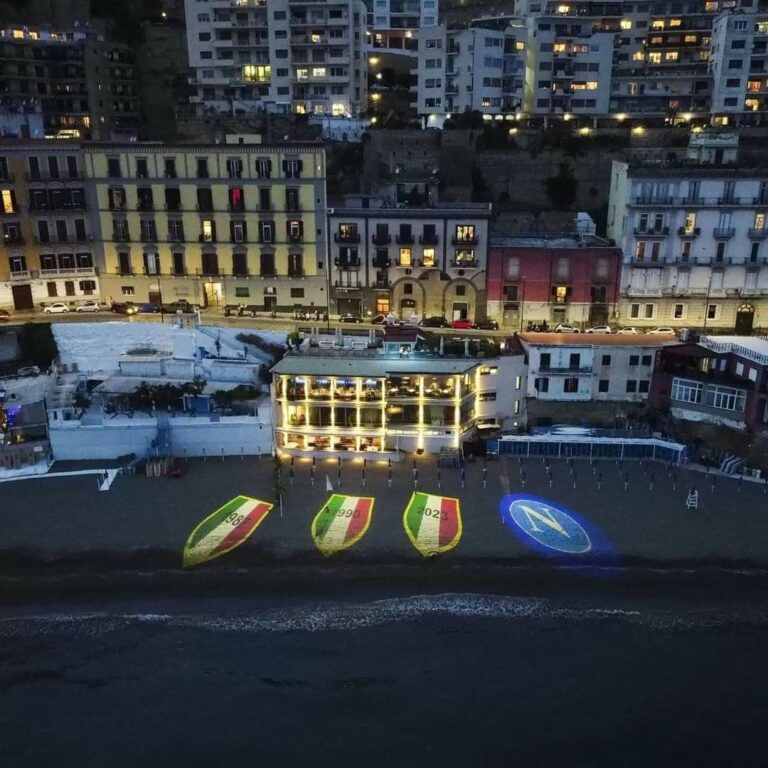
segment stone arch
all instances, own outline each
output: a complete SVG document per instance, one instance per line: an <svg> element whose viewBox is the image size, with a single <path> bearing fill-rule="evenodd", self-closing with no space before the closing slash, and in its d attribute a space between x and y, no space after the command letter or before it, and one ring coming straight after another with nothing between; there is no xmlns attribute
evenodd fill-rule
<svg viewBox="0 0 768 768"><path fill-rule="evenodd" d="M453 315L454 304L459 305L466 304L466 316L470 319L475 319L478 315L478 308L479 290L471 278L463 277L458 277L452 279L443 286L443 297L442 301L444 310L443 313L449 320L457 319ZM465 293L463 296L457 295L456 288L461 285L465 286Z"/></svg>
<svg viewBox="0 0 768 768"><path fill-rule="evenodd" d="M419 279L412 275L407 275L395 281L391 286L392 309L397 316L404 318L400 308L405 304L408 311L405 316L412 314L421 316L424 314L426 303L426 291L423 285ZM418 287L414 289L413 294L405 294L404 289L405 284L411 284ZM413 302L412 306L409 302Z"/></svg>

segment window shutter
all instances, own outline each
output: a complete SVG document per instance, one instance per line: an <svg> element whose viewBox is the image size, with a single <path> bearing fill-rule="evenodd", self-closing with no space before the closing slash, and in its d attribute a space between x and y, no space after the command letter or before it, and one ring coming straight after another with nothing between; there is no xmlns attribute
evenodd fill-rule
<svg viewBox="0 0 768 768"><path fill-rule="evenodd" d="M290 176L289 171L289 162L285 160L284 159L282 165L284 174L289 177Z"/></svg>
<svg viewBox="0 0 768 768"><path fill-rule="evenodd" d="M143 256L144 270L145 274L149 274L149 255L146 253L144 253Z"/></svg>
<svg viewBox="0 0 768 768"><path fill-rule="evenodd" d="M243 242L247 242L247 224L244 220L242 223L242 238Z"/></svg>
<svg viewBox="0 0 768 768"><path fill-rule="evenodd" d="M230 240L233 244L235 241L235 222L231 220L230 223Z"/></svg>
<svg viewBox="0 0 768 768"><path fill-rule="evenodd" d="M557 288L556 286L552 286L551 289L551 294L552 296L556 296Z"/></svg>
<svg viewBox="0 0 768 768"><path fill-rule="evenodd" d="M298 223L298 228L299 236L303 238L303 221L299 220Z"/></svg>
<svg viewBox="0 0 768 768"><path fill-rule="evenodd" d="M566 298L570 298L572 294L572 287L568 286L566 289Z"/></svg>
<svg viewBox="0 0 768 768"><path fill-rule="evenodd" d="M298 172L300 175L303 171L303 160L298 160L297 162L297 166Z"/></svg>

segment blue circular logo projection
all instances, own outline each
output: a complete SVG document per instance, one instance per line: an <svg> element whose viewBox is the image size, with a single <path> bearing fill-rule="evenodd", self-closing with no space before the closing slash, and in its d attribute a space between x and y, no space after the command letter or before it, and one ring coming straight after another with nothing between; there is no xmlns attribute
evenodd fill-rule
<svg viewBox="0 0 768 768"><path fill-rule="evenodd" d="M530 495L515 494L504 497L500 506L502 521L523 543L544 555L558 557L573 555L599 555L601 560L614 554L613 549L603 534L596 526L573 511L546 499Z"/></svg>

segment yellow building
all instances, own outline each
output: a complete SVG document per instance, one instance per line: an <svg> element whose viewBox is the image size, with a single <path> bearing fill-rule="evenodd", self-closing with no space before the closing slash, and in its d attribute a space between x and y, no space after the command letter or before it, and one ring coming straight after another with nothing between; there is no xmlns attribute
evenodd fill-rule
<svg viewBox="0 0 768 768"><path fill-rule="evenodd" d="M327 308L325 236L325 155L321 143L311 142L266 145L258 142L258 137L228 137L225 145L166 145L150 143L92 144L83 146L85 170L94 191L102 242L102 294L106 300L161 303L184 300L205 306L232 304L247 305L262 311L289 311L299 308L323 311Z"/></svg>
<svg viewBox="0 0 768 768"><path fill-rule="evenodd" d="M0 248L0 306L18 310L37 308L62 300L73 308L79 304L98 297L99 289L94 250L94 228L90 219L87 184L83 177L81 149L78 142L60 141L10 141L0 142L0 226L3 230Z"/></svg>

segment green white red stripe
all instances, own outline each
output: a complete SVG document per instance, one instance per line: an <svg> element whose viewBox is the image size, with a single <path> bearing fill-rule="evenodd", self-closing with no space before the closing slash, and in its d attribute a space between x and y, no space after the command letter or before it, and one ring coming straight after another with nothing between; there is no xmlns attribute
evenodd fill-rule
<svg viewBox="0 0 768 768"><path fill-rule="evenodd" d="M430 556L444 552L456 546L461 538L462 524L458 499L420 492L415 492L404 512L404 527L409 538L418 551L425 556Z"/></svg>
<svg viewBox="0 0 768 768"><path fill-rule="evenodd" d="M247 540L264 519L272 507L272 504L245 496L237 496L204 519L191 533L183 551L183 567L195 565L214 559L232 550Z"/></svg>
<svg viewBox="0 0 768 768"><path fill-rule="evenodd" d="M372 516L374 499L369 497L360 497L337 494L332 494L328 501L312 520L311 533L317 547L326 556L342 550L351 546L361 539L368 529Z"/></svg>

